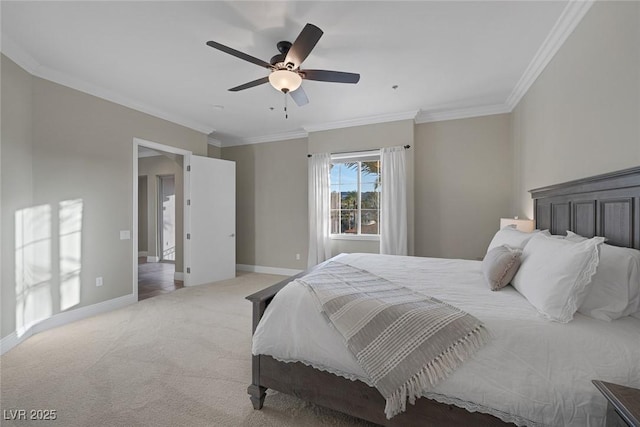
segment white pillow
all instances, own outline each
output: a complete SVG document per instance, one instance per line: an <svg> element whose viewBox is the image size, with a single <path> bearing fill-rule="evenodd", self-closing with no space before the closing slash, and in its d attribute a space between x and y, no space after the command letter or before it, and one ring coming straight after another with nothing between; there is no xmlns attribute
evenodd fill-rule
<svg viewBox="0 0 640 427"><path fill-rule="evenodd" d="M618 247L602 243L600 247L600 259L597 270L593 278L585 299L578 311L587 316L597 319L609 321L632 314L637 317L639 315L634 313L640 309L640 251L629 248ZM581 242L587 239L568 230L567 240L575 242Z"/></svg>
<svg viewBox="0 0 640 427"><path fill-rule="evenodd" d="M577 234L571 231L567 230L567 232L566 239L570 241L576 242L576 243L588 240L587 238Z"/></svg>
<svg viewBox="0 0 640 427"><path fill-rule="evenodd" d="M603 238L598 237L578 243L571 242L564 239L557 239L538 233L531 238L523 250L520 268L512 281L512 285L542 314L549 319L565 323L571 321L574 314L586 296L588 286L597 268L599 259L598 246L602 244Z"/></svg>
<svg viewBox="0 0 640 427"><path fill-rule="evenodd" d="M535 235L539 233L543 233L550 236L549 230L542 231L538 230L528 233L520 231L510 226L506 226L498 231L494 236L488 247L487 252L496 247L502 246L504 245L516 249L523 249L528 241Z"/></svg>

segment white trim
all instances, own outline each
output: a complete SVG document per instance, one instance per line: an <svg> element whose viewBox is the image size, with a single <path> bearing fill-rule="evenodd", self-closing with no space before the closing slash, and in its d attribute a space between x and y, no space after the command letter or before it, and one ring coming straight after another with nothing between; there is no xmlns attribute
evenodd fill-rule
<svg viewBox="0 0 640 427"><path fill-rule="evenodd" d="M146 152L139 152L137 157L139 158L143 158L154 157L163 156L159 153L157 153L150 151Z"/></svg>
<svg viewBox="0 0 640 427"><path fill-rule="evenodd" d="M174 154L183 155L192 154L192 152L187 150L172 146L162 144L147 140L142 139L140 138L134 137L133 140L136 150L137 155L137 146L141 145L147 148L153 149Z"/></svg>
<svg viewBox="0 0 640 427"><path fill-rule="evenodd" d="M308 133L304 131L297 130L278 134L267 135L263 136L243 138L238 141L231 141L224 146L230 146L262 143L273 142L295 139L304 138L308 138Z"/></svg>
<svg viewBox="0 0 640 427"><path fill-rule="evenodd" d="M183 272L174 272L174 280L177 281L184 281L184 276Z"/></svg>
<svg viewBox="0 0 640 427"><path fill-rule="evenodd" d="M288 276L292 276L301 273L303 270L290 269L286 268L270 267L264 266L252 265L236 264L236 269L240 271L244 271L258 273L279 275Z"/></svg>
<svg viewBox="0 0 640 427"><path fill-rule="evenodd" d="M220 148L222 147L222 142L219 140L209 135L207 139L207 143L210 145Z"/></svg>
<svg viewBox="0 0 640 427"><path fill-rule="evenodd" d="M14 330L13 332L1 339L0 340L0 355L2 355L13 348L25 339L27 338L27 335L29 336L32 334L25 334L21 339L18 339L17 334Z"/></svg>
<svg viewBox="0 0 640 427"><path fill-rule="evenodd" d="M506 105L508 105L510 110L514 109L522 98L544 70L549 63L589 10L593 4L595 0L570 0L548 35L542 44L506 101Z"/></svg>
<svg viewBox="0 0 640 427"><path fill-rule="evenodd" d="M55 70L38 63L35 59L10 38L4 35L2 37L2 52L11 59L28 72L33 75L64 86L98 97L152 116L178 124L205 134L208 134L215 130L211 126L183 117L177 116L171 113L134 100L110 90L85 81L72 75Z"/></svg>
<svg viewBox="0 0 640 427"><path fill-rule="evenodd" d="M59 313L32 325L25 330L19 337L16 331L13 332L0 340L0 354L3 354L33 335L44 331L103 313L121 308L137 302L137 298L132 293L124 296L71 310Z"/></svg>
<svg viewBox="0 0 640 427"><path fill-rule="evenodd" d="M430 111L422 111L416 116L415 121L416 124L451 120L478 117L490 115L509 113L512 110L505 104L496 104L498 105L493 105L473 107L452 110Z"/></svg>
<svg viewBox="0 0 640 427"><path fill-rule="evenodd" d="M149 263L158 263L160 260L160 258L156 256L147 256L147 258L146 262Z"/></svg>
<svg viewBox="0 0 640 427"><path fill-rule="evenodd" d="M12 38L4 34L2 34L1 50L3 54L7 56L27 72L33 75L37 74L40 64L28 53L22 49L14 42Z"/></svg>
<svg viewBox="0 0 640 427"><path fill-rule="evenodd" d="M366 160L373 159L379 160L381 155L381 149L373 149L373 150L346 152L331 154L331 161L350 160L356 160L365 158Z"/></svg>
<svg viewBox="0 0 640 427"><path fill-rule="evenodd" d="M148 251L138 251L138 257L147 257L148 255Z"/></svg>
<svg viewBox="0 0 640 427"><path fill-rule="evenodd" d="M380 235L355 234L331 234L330 237L331 240L346 240L367 241L380 241Z"/></svg>
<svg viewBox="0 0 640 427"><path fill-rule="evenodd" d="M313 132L343 128L381 123L405 120L414 119L420 110L413 110L404 112L397 113L383 114L359 118L313 125L308 125L303 127L306 132Z"/></svg>

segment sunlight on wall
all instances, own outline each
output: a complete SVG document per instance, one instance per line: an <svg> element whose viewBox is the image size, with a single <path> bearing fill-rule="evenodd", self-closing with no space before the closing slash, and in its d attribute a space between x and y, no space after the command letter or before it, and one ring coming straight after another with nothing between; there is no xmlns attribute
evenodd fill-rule
<svg viewBox="0 0 640 427"><path fill-rule="evenodd" d="M80 303L81 289L81 246L83 203L82 199L60 201L57 212L52 212L51 205L41 205L18 210L15 214L15 274L16 296L16 332L19 338L35 324L52 316L54 312L64 311ZM58 260L52 259L56 253L54 247L58 249Z"/></svg>
<svg viewBox="0 0 640 427"><path fill-rule="evenodd" d="M59 203L59 233L60 239L59 243L60 251L59 259L60 277L60 310L63 311L80 303L80 297L81 247L82 221L83 203L81 199L64 201Z"/></svg>
<svg viewBox="0 0 640 427"><path fill-rule="evenodd" d="M51 208L48 204L18 210L15 215L15 269L16 291L16 331L19 337L35 323L50 316L52 311L51 281L52 277L51 260Z"/></svg>
<svg viewBox="0 0 640 427"><path fill-rule="evenodd" d="M162 259L175 261L175 219L174 215L175 209L175 194L171 194L171 195L163 197L162 207L163 211L162 213L163 229L162 234L163 238L162 247Z"/></svg>

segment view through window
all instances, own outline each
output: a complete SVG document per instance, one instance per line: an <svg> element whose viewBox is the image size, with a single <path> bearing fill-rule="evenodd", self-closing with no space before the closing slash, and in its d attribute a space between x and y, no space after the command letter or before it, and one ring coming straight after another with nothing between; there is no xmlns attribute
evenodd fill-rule
<svg viewBox="0 0 640 427"><path fill-rule="evenodd" d="M331 192L331 234L346 235L379 235L380 170L380 160L377 154L372 156L332 159L330 178Z"/></svg>

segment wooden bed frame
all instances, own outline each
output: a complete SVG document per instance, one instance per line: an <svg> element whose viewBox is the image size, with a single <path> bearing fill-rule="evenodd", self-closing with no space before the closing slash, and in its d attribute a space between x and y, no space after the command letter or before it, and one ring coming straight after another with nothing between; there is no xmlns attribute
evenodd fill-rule
<svg viewBox="0 0 640 427"><path fill-rule="evenodd" d="M415 405L408 404L406 412L387 420L384 414L385 401L377 390L359 381L353 381L298 363L284 363L264 355L252 356L252 383L247 389L255 409L262 409L266 391L269 388L384 426L464 426L474 425L491 426L510 425L493 416L477 412L469 412L456 406L444 404L425 398L418 399ZM540 229L548 229L554 234L564 234L568 229L586 237L605 236L609 244L640 249L640 167L620 171L532 190L536 226ZM253 304L253 328L254 332L267 306L278 291L291 281L314 270L317 266L247 297Z"/></svg>

